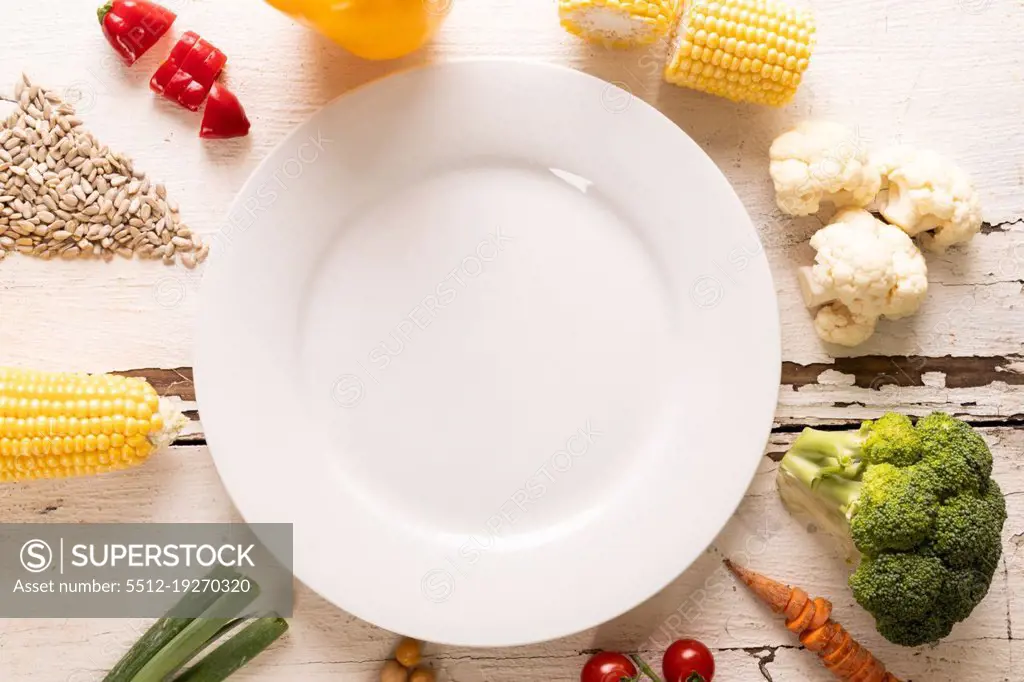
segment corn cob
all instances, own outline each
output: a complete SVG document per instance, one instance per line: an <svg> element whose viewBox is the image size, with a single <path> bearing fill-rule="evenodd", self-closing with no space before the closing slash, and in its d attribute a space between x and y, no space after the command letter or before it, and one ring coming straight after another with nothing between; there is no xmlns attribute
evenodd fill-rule
<svg viewBox="0 0 1024 682"><path fill-rule="evenodd" d="M153 387L143 379L111 375L66 374L0 367L0 482L6 482L96 474L132 467L146 460L153 451L171 442L187 420L166 398L160 398Z"/></svg>
<svg viewBox="0 0 1024 682"><path fill-rule="evenodd" d="M812 14L789 7L783 0L691 0L678 25L664 73L667 82L739 101L780 106L792 99L808 66L815 39L815 29Z"/></svg>
<svg viewBox="0 0 1024 682"><path fill-rule="evenodd" d="M570 32L591 41L612 47L623 48L650 44L667 35L675 22L682 0L559 0L559 14L563 27Z"/></svg>

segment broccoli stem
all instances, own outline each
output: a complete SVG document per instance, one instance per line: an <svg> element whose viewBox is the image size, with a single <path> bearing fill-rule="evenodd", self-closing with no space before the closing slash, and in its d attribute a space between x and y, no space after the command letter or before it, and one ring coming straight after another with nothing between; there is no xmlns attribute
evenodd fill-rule
<svg viewBox="0 0 1024 682"><path fill-rule="evenodd" d="M861 477L864 467L860 457L864 436L858 432L826 432L808 428L803 431L780 462L780 470L800 483L821 507L821 511L839 513L848 518L858 499L861 491Z"/></svg>
<svg viewBox="0 0 1024 682"><path fill-rule="evenodd" d="M806 427L790 448L790 453L794 452L807 459L814 461L825 459L835 460L844 467L852 464L859 463L865 436L858 431L827 432Z"/></svg>

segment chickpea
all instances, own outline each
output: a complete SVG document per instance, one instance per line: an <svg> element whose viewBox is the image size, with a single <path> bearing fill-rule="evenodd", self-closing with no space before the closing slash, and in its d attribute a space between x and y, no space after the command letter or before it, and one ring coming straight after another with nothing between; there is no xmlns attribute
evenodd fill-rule
<svg viewBox="0 0 1024 682"><path fill-rule="evenodd" d="M414 668L421 660L420 642L414 639L408 638L404 638L398 645L395 652L395 657L399 663L408 668Z"/></svg>
<svg viewBox="0 0 1024 682"><path fill-rule="evenodd" d="M436 682L436 676L433 670L429 668L417 668L410 675L408 682Z"/></svg>
<svg viewBox="0 0 1024 682"><path fill-rule="evenodd" d="M380 682L407 682L408 678L408 670L395 660L389 660L385 662L380 674Z"/></svg>

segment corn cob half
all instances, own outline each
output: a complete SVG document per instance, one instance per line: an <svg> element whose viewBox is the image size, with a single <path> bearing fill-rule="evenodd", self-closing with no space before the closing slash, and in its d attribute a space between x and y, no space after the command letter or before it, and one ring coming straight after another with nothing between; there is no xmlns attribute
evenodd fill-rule
<svg viewBox="0 0 1024 682"><path fill-rule="evenodd" d="M44 372L0 367L0 482L7 482L97 474L131 467L143 462L157 449L170 443L188 420L168 399L159 397L153 387L143 379L132 377Z"/></svg>
<svg viewBox="0 0 1024 682"><path fill-rule="evenodd" d="M612 47L621 48L651 44L669 33L675 21L682 0L559 0L559 14L563 27L570 32L591 41Z"/></svg>
<svg viewBox="0 0 1024 682"><path fill-rule="evenodd" d="M815 40L815 26L811 13L792 8L782 0L688 0L688 5L678 25L664 73L667 82L739 101L776 106L780 106L792 99L808 66Z"/></svg>

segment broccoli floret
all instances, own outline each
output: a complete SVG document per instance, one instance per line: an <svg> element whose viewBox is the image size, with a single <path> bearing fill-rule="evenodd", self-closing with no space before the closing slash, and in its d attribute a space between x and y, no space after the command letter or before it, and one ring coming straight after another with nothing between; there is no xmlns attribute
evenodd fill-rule
<svg viewBox="0 0 1024 682"><path fill-rule="evenodd" d="M967 618L976 606L982 601L989 591L994 572L986 569L974 568L951 570L948 575L944 594L939 602L939 612L945 614L952 623L958 622Z"/></svg>
<svg viewBox="0 0 1024 682"><path fill-rule="evenodd" d="M849 583L858 602L875 617L879 632L893 643L914 647L947 636L954 624L967 617L987 593L1001 555L1001 531L1006 518L1005 501L997 484L991 479L992 457L983 438L964 422L939 412L914 422L904 416L890 413L851 432L827 432L806 428L779 463L779 491L790 506L813 514L827 528L840 528L863 556Z"/></svg>
<svg viewBox="0 0 1024 682"><path fill-rule="evenodd" d="M1001 555L1001 529L1007 517L1005 500L997 483L991 479L983 494L963 493L949 498L938 507L932 551L953 568L976 568L993 573Z"/></svg>
<svg viewBox="0 0 1024 682"><path fill-rule="evenodd" d="M885 550L901 551L910 550L928 540L933 533L938 505L938 497L932 488L931 477L922 475L915 467L900 468L889 464L879 464L868 467L863 477L863 486L856 509L850 521L851 535L857 548L864 553L873 555Z"/></svg>
<svg viewBox="0 0 1024 682"><path fill-rule="evenodd" d="M849 582L854 595L859 604L874 615L880 633L892 642L905 646L918 646L948 635L954 624L966 618L987 594L993 575L974 568L960 570L952 569L937 557L914 553L884 553L874 557L864 557Z"/></svg>
<svg viewBox="0 0 1024 682"><path fill-rule="evenodd" d="M934 413L917 422L916 430L920 436L922 452L921 463L935 471L937 483L943 495L954 495L962 491L983 491L990 479L993 464L991 454L983 438L974 431L971 426L946 414Z"/></svg>
<svg viewBox="0 0 1024 682"><path fill-rule="evenodd" d="M893 618L876 618L876 627L880 634L892 643L903 646L914 647L938 641L949 635L955 622L951 620L944 614L933 614L919 620L911 620L899 617Z"/></svg>
<svg viewBox="0 0 1024 682"><path fill-rule="evenodd" d="M899 467L904 467L916 463L921 457L921 442L912 422L907 416L895 413L887 413L877 420L864 422L860 431L865 437L863 448L863 460L873 464L887 463Z"/></svg>
<svg viewBox="0 0 1024 682"><path fill-rule="evenodd" d="M966 618L988 593L993 573L971 568L961 570L949 569L943 565L941 570L942 580L940 591L924 616L917 618L909 617L898 609L886 608L884 604L872 612L876 619L877 628L881 634L894 643L905 646L918 646L939 640L949 635L954 624ZM877 598L876 592L893 579L882 576L880 571L862 574L856 581L857 573L850 579L856 596L858 589L864 590L868 595ZM912 589L918 587L915 583L933 584L927 581L935 575L931 570L920 565L906 586ZM889 595L896 599L901 595L897 590L890 590ZM936 558L928 559L913 555L923 561L941 561Z"/></svg>
<svg viewBox="0 0 1024 682"><path fill-rule="evenodd" d="M931 613L946 584L946 579L949 572L940 559L905 553L886 553L873 557L865 557L849 580L854 596L860 604L878 618L892 619L921 620Z"/></svg>

